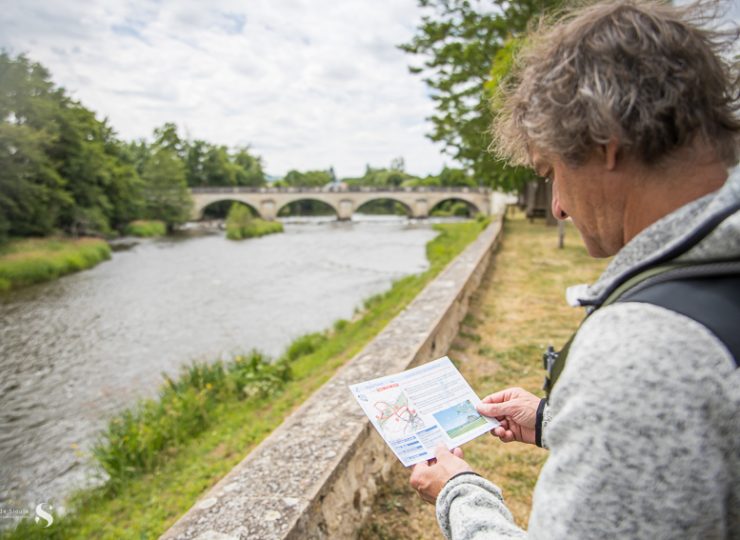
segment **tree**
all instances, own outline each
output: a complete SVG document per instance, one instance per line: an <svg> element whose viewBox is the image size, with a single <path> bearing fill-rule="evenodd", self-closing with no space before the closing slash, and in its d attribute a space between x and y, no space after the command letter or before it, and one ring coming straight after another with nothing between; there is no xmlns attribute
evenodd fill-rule
<svg viewBox="0 0 740 540"><path fill-rule="evenodd" d="M45 153L44 148L48 141L48 136L23 125L14 125L0 122L0 242L11 236L47 235L56 227L61 208L72 205L72 199L63 189L64 182Z"/></svg>
<svg viewBox="0 0 740 540"><path fill-rule="evenodd" d="M154 147L159 148L166 149L176 154L181 159L185 159L185 143L179 136L176 124L167 121L162 127L154 129Z"/></svg>
<svg viewBox="0 0 740 540"><path fill-rule="evenodd" d="M176 225L187 221L192 205L192 201L188 192L185 177L185 167L182 161L172 149L166 148L158 148L145 163L142 175L144 181L145 205L145 216L149 219L155 219L164 221L170 230Z"/></svg>
<svg viewBox="0 0 740 540"><path fill-rule="evenodd" d="M424 81L431 90L437 113L431 117L432 129L428 136L431 140L443 143L445 152L471 170L475 179L483 185L508 189L514 189L524 179L520 173L513 173L491 156L487 149L490 143L488 132L492 117L488 103L490 94L484 88L490 78L492 64L498 52L511 36L523 31L533 17L559 4L559 0L493 0L489 2L466 0L419 0L419 5L428 10L410 43L399 46L405 52L422 57L424 61L421 67L409 67L412 73L424 74Z"/></svg>
<svg viewBox="0 0 740 540"><path fill-rule="evenodd" d="M476 182L464 169L456 168L450 168L445 166L439 175L440 185L444 187L476 187Z"/></svg>
<svg viewBox="0 0 740 540"><path fill-rule="evenodd" d="M332 177L329 171L317 170L302 172L295 170L290 170L285 176L282 181L287 187L311 187L315 188L324 186L332 181Z"/></svg>
<svg viewBox="0 0 740 540"><path fill-rule="evenodd" d="M59 227L72 232L105 233L122 224L120 220L135 217L140 199L138 174L124 160L124 149L106 120L99 121L93 112L67 96L64 90L54 86L46 69L22 55L15 58L0 52L0 178L0 229L11 235L44 235Z"/></svg>
<svg viewBox="0 0 740 540"><path fill-rule="evenodd" d="M357 178L348 178L343 180L349 185L374 187L379 188L391 188L398 187L402 185L408 185L410 181L417 180L417 178L405 172L405 165L403 157L395 157L391 162L389 168L377 168L367 164L364 176Z"/></svg>
<svg viewBox="0 0 740 540"><path fill-rule="evenodd" d="M208 182L204 163L208 145L204 140L195 140L187 143L185 154L186 176L186 181L188 185L193 187L198 186L206 186Z"/></svg>
<svg viewBox="0 0 740 540"><path fill-rule="evenodd" d="M248 146L236 148L232 158L234 164L238 167L236 175L237 184L243 186L260 187L266 185L265 173L264 175L262 160L259 156L255 156L250 153Z"/></svg>

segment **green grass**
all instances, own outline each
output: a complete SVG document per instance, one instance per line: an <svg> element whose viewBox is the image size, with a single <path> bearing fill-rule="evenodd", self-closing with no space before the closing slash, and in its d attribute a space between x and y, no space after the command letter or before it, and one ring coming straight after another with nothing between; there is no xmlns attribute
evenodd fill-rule
<svg viewBox="0 0 740 540"><path fill-rule="evenodd" d="M240 355L226 362L219 360L212 363L193 363L182 370L179 378L174 380L165 375L165 383L161 388L157 399L144 399L134 407L113 418L92 451L98 463L109 476L108 486L113 492L134 477L153 469L165 456L163 449L176 447L202 432L210 426L213 420L212 412L219 403L248 399L255 396L268 397L281 390L290 378L290 366L285 358L272 363L259 352L254 351L248 355Z"/></svg>
<svg viewBox="0 0 740 540"><path fill-rule="evenodd" d="M93 238L70 239L51 237L53 238L14 240L0 247L0 292L11 290L37 283L53 280L63 275L93 267L101 261L109 259L111 251L109 245L104 240Z"/></svg>
<svg viewBox="0 0 740 540"><path fill-rule="evenodd" d="M167 231L166 225L163 221L155 220L135 220L127 225L124 231L125 234L130 236L145 237L156 237L165 235Z"/></svg>
<svg viewBox="0 0 740 540"><path fill-rule="evenodd" d="M116 417L121 426L111 427L102 437L97 457L119 479L97 488L78 492L68 502L68 512L47 529L40 528L32 520L25 520L13 531L0 534L0 538L15 539L53 538L96 538L129 539L154 538L161 534L195 502L197 498L237 464L255 446L282 422L284 418L332 376L339 367L356 354L384 328L421 290L435 276L486 227L487 219L460 223L435 225L439 235L426 246L430 267L426 272L400 279L387 292L368 298L362 312L351 321L338 321L330 331L303 336L292 343L278 363L289 368L289 374L280 371L265 392L230 391L229 362L187 368L177 381L167 381L161 395L171 396L158 403L151 399ZM183 417L183 424L173 418L179 414Z"/></svg>

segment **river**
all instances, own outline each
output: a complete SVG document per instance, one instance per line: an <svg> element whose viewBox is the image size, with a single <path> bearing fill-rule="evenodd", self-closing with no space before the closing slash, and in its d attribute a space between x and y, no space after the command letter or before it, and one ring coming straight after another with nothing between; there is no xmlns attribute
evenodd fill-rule
<svg viewBox="0 0 740 540"><path fill-rule="evenodd" d="M89 485L96 480L88 452L97 434L113 414L134 403L140 396L154 396L165 372L175 376L181 366L195 360L214 360L256 348L276 357L296 336L329 328L336 319L351 317L364 298L388 289L394 279L426 269L425 244L435 236L429 223L416 223L401 219L367 219L363 221L286 223L285 233L241 242L227 241L223 234L142 241L92 269L9 294L0 303L0 506L24 507L50 501L58 508L72 489Z"/></svg>

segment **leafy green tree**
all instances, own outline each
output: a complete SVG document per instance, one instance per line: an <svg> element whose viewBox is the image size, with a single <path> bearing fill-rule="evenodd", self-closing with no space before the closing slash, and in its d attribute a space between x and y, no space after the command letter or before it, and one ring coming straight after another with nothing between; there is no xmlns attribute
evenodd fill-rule
<svg viewBox="0 0 740 540"><path fill-rule="evenodd" d="M402 157L397 157L392 160L389 168L376 168L366 164L366 172L362 177L345 179L345 182L350 185L374 187L377 188L394 188L403 185L409 185L410 181L417 178L405 172L405 165Z"/></svg>
<svg viewBox="0 0 740 540"><path fill-rule="evenodd" d="M236 148L232 158L233 162L238 168L236 174L236 181L238 185L242 186L261 187L267 184L263 167L262 160L259 156L255 156L250 153L248 146Z"/></svg>
<svg viewBox="0 0 740 540"><path fill-rule="evenodd" d="M166 149L176 154L181 159L185 159L186 149L186 144L179 136L176 124L168 122L161 127L154 129L154 147L159 148Z"/></svg>
<svg viewBox="0 0 740 540"><path fill-rule="evenodd" d="M1 228L9 235L26 235L47 234L58 227L74 233L104 233L123 224L121 220L136 216L140 195L137 190L140 184L136 173L124 160L121 146L108 122L98 120L94 113L68 97L63 89L54 86L46 69L22 55L15 58L0 52L0 120L2 144L0 151L0 165L2 180L0 195L2 209ZM119 200L127 196L131 200Z"/></svg>
<svg viewBox="0 0 740 540"><path fill-rule="evenodd" d="M203 163L203 169L205 176L207 185L212 186L236 186L236 169L230 161L227 148L224 146L208 146Z"/></svg>
<svg viewBox="0 0 740 540"><path fill-rule="evenodd" d="M295 170L290 170L282 180L282 184L288 187L311 187L315 188L324 186L332 181L332 174L328 171L317 170L302 172Z"/></svg>
<svg viewBox="0 0 740 540"><path fill-rule="evenodd" d="M0 123L0 242L10 236L45 235L51 233L56 227L61 209L72 204L72 198L63 189L64 182L45 153L44 148L48 141L48 136L23 125L13 125L6 123Z"/></svg>
<svg viewBox="0 0 740 540"><path fill-rule="evenodd" d="M492 64L498 52L512 35L522 32L532 18L560 4L560 0L498 0L484 1L462 0L419 0L419 5L427 11L412 40L399 48L424 60L422 65L409 68L412 73L422 74L435 102L436 112L431 118L432 130L428 135L431 140L443 143L445 151L473 173L473 177L483 185L508 189L516 188L523 179L522 174L514 174L491 156L487 149L490 143L488 132L492 117L488 102L490 94L484 88L490 78Z"/></svg>
<svg viewBox="0 0 740 540"><path fill-rule="evenodd" d="M189 141L185 140L182 144L186 174L186 178L188 186L241 186L260 187L265 185L266 181L261 158L251 154L248 147L237 147L232 154L226 146L215 146L201 140Z"/></svg>
<svg viewBox="0 0 740 540"><path fill-rule="evenodd" d="M440 185L444 187L476 187L477 185L475 181L464 169L458 168L450 168L445 166L439 175Z"/></svg>
<svg viewBox="0 0 740 540"><path fill-rule="evenodd" d="M187 142L185 154L186 175L186 179L188 186L206 186L208 182L207 175L205 169L205 161L208 145L204 140L195 140Z"/></svg>
<svg viewBox="0 0 740 540"><path fill-rule="evenodd" d="M166 148L160 148L155 151L146 162L143 169L145 217L149 219L157 219L165 222L170 230L176 225L187 221L192 205L192 201L187 189L185 167L182 161L172 149Z"/></svg>

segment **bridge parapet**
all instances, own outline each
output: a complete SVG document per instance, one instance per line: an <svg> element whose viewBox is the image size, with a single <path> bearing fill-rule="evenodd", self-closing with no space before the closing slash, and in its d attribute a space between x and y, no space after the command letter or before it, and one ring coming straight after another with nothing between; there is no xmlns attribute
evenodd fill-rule
<svg viewBox="0 0 740 540"><path fill-rule="evenodd" d="M316 200L329 205L335 212L339 220L347 220L365 203L380 199L387 199L397 201L409 209L410 216L416 218L426 218L433 208L441 202L450 199L461 200L472 206L479 213L490 215L491 197L491 190L484 188L387 188L382 189L361 187L334 190L322 188L261 188L239 187L208 187L204 188L192 188L190 192L194 202L193 212L191 218L195 220L200 219L205 207L216 202L231 200L244 203L252 207L263 219L274 220L282 207L293 202L304 200Z"/></svg>
<svg viewBox="0 0 740 540"><path fill-rule="evenodd" d="M398 193L424 193L428 192L437 193L471 193L490 194L492 190L482 187L477 188L459 187L415 187L378 188L363 186L356 186L339 189L323 188L311 188L307 187L295 188L254 187L242 186L235 186L231 187L196 187L190 188L190 193L287 193L291 194L298 193Z"/></svg>

